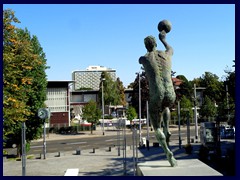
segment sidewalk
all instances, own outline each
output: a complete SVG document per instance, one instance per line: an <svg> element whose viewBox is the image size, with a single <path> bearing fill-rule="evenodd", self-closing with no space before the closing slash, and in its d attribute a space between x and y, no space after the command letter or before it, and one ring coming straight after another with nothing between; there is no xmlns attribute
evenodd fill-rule
<svg viewBox="0 0 240 180"><path fill-rule="evenodd" d="M79 176L124 176L122 175L132 176L134 175L133 156L133 150L131 146L126 146L126 159L124 159L124 152L122 146L120 151L120 155L117 147L112 148L110 152L109 149L105 148L96 149L94 154L92 149L86 150L81 150L80 155L76 155L76 152L68 151L61 153L60 157L55 153L48 153L45 159L27 159L26 164L26 176L64 176L67 169L74 168L79 168ZM137 150L137 156L135 150L134 152L138 162L142 162L151 160L166 160L166 157L161 147L152 147L151 145L149 150L146 148ZM3 176L22 176L22 161L11 160L5 159L3 163ZM198 148L199 144L195 144L192 154L186 154L184 148L179 149L178 145L178 141L175 140L170 142L170 148L174 155L176 159L186 159L197 158ZM99 126L95 132L94 130L92 135L90 131L82 133L81 136L92 137L101 135L102 137L102 132ZM71 137L72 138L77 135L63 135L51 134L47 140L51 140ZM115 135L117 131L108 129L105 134L107 136ZM126 133L132 133L131 130L127 130ZM185 141L181 143L183 146L186 142ZM124 170L124 162L125 162L126 168Z"/></svg>
<svg viewBox="0 0 240 180"><path fill-rule="evenodd" d="M64 153L59 157L54 153L48 153L46 159L27 159L26 164L26 176L64 176L67 169L72 168L79 168L79 176L123 176L124 174L128 176L133 176L134 172L133 161L133 149L128 146L126 152L126 171L124 171L124 163L123 152L122 147L120 151L120 156L118 156L118 148L112 148L111 152L107 149L102 148L97 150L93 154L92 149L86 150L82 150L80 155L76 155L75 152L69 151ZM163 152L161 147L150 147L149 152L146 148L142 149L138 149L138 162L150 161L157 160L166 160L165 154ZM22 161L8 160L3 162L3 176L22 176ZM184 148L180 149L176 145L172 145L171 149L174 154L176 159L189 159L197 157L197 149L194 149L192 154L186 154Z"/></svg>

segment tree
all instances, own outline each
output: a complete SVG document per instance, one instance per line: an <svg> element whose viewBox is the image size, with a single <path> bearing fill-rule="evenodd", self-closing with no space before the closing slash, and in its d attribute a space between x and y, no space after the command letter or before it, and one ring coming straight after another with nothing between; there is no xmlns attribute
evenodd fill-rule
<svg viewBox="0 0 240 180"><path fill-rule="evenodd" d="M144 71L140 74L140 78L141 96L141 118L147 116L146 102L149 100L149 87L147 77L146 78L145 73ZM132 83L131 84L133 89L133 93L130 94L131 100L131 106L132 106L137 110L139 111L139 76L137 73L137 75L134 82Z"/></svg>
<svg viewBox="0 0 240 180"><path fill-rule="evenodd" d="M117 91L119 92L117 92L119 95L120 100L119 101L119 105L127 106L126 105L126 103L124 91L124 87L122 82L119 77L118 79L117 77L117 82L116 80L117 86Z"/></svg>
<svg viewBox="0 0 240 180"><path fill-rule="evenodd" d="M44 102L46 98L46 92L47 82L45 70L47 69L45 55L41 46L36 36L31 36L29 31L17 28L11 24L20 22L15 16L12 10L8 9L3 11L3 82L4 86L3 91L3 106L4 128L3 139L10 139L17 145L18 155L20 155L21 135L21 123L26 122L27 129L26 132L26 140L29 145L31 140L39 138L42 131L42 126L43 122L36 116L38 108L44 107Z"/></svg>
<svg viewBox="0 0 240 180"><path fill-rule="evenodd" d="M180 111L181 117L182 118L186 120L187 120L189 114L189 120L193 118L192 103L185 95L183 95L180 102L181 112Z"/></svg>
<svg viewBox="0 0 240 180"><path fill-rule="evenodd" d="M213 100L212 100L207 96L205 96L204 101L200 110L200 112L201 116L207 118L211 117L215 117L217 113L217 109Z"/></svg>
<svg viewBox="0 0 240 180"><path fill-rule="evenodd" d="M211 99L215 101L216 101L217 104L222 101L222 94L224 91L223 82L221 82L219 81L219 77L217 75L213 74L210 72L205 72L205 73L200 79L200 86L207 88L204 91L204 96L208 96Z"/></svg>
<svg viewBox="0 0 240 180"><path fill-rule="evenodd" d="M106 80L101 81L99 87L99 92L98 96L100 100L102 97L102 81L103 83L104 101L105 105L119 105L120 101L120 96L119 92L117 88L117 83L114 81L112 79L109 73L105 72L102 72L101 76L102 80L103 78ZM101 105L101 101L99 101L100 103Z"/></svg>
<svg viewBox="0 0 240 180"><path fill-rule="evenodd" d="M132 122L132 120L136 118L137 116L137 114L135 108L131 106L129 106L126 112L127 119L131 121L130 122Z"/></svg>
<svg viewBox="0 0 240 180"><path fill-rule="evenodd" d="M96 124L97 124L101 116L101 110L97 107L97 103L92 100L90 100L87 105L84 106L82 110L83 111L83 115L82 115L84 119L86 119L90 124L91 122L91 133L92 135L93 125Z"/></svg>
<svg viewBox="0 0 240 180"><path fill-rule="evenodd" d="M223 71L227 74L226 77L226 78L224 82L224 88L225 92L223 92L222 96L222 100L219 104L218 102L218 118L220 118L222 122L223 121L228 121L229 124L234 125L235 125L235 69L233 72L232 70L227 68ZM233 62L235 63L235 59ZM232 66L235 67L235 65Z"/></svg>
<svg viewBox="0 0 240 180"><path fill-rule="evenodd" d="M111 77L110 74L106 72L102 72L101 77L102 80L104 77L104 80L100 82L99 89L99 99L103 98L102 97L102 84L103 82L104 100L105 104L110 105L121 105L126 106L125 96L124 91L124 87L122 82L119 77L115 82ZM101 105L101 101L99 101L100 103Z"/></svg>
<svg viewBox="0 0 240 180"><path fill-rule="evenodd" d="M184 75L180 75L176 76L176 78L182 80L182 82L179 87L178 92L181 98L184 95L186 97L190 100L192 99L193 93L193 88L192 90L193 86L192 85L187 79Z"/></svg>

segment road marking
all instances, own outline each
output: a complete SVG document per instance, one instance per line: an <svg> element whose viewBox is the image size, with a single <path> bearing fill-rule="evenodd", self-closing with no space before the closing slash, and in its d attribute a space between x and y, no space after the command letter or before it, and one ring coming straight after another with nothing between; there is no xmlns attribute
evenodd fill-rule
<svg viewBox="0 0 240 180"><path fill-rule="evenodd" d="M173 133L175 134L170 134L173 135L180 135L177 133ZM181 131L181 135L185 134L187 133L182 133Z"/></svg>
<svg viewBox="0 0 240 180"><path fill-rule="evenodd" d="M84 144L88 142L76 142L74 143L65 143L68 144Z"/></svg>
<svg viewBox="0 0 240 180"><path fill-rule="evenodd" d="M29 148L35 148L44 147L41 145L39 146L32 146Z"/></svg>
<svg viewBox="0 0 240 180"><path fill-rule="evenodd" d="M115 141L119 139L108 139L110 140L105 140L106 142L111 141Z"/></svg>

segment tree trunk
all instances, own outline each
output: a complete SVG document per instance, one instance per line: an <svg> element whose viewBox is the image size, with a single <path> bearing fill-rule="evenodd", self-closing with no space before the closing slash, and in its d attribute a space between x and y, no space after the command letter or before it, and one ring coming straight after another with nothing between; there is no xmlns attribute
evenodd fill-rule
<svg viewBox="0 0 240 180"><path fill-rule="evenodd" d="M20 158L21 158L21 144L17 145L17 157Z"/></svg>

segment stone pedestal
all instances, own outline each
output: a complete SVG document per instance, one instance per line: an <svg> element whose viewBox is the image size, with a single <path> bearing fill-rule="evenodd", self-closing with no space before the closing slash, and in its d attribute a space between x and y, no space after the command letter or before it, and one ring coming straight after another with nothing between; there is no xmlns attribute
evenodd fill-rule
<svg viewBox="0 0 240 180"><path fill-rule="evenodd" d="M156 161L148 161L140 163L137 164L137 175L140 176L222 176L222 174L210 167L204 163L197 159L191 159L187 160L177 160L179 166L175 167L171 167L168 161L167 160L161 161L162 160Z"/></svg>

